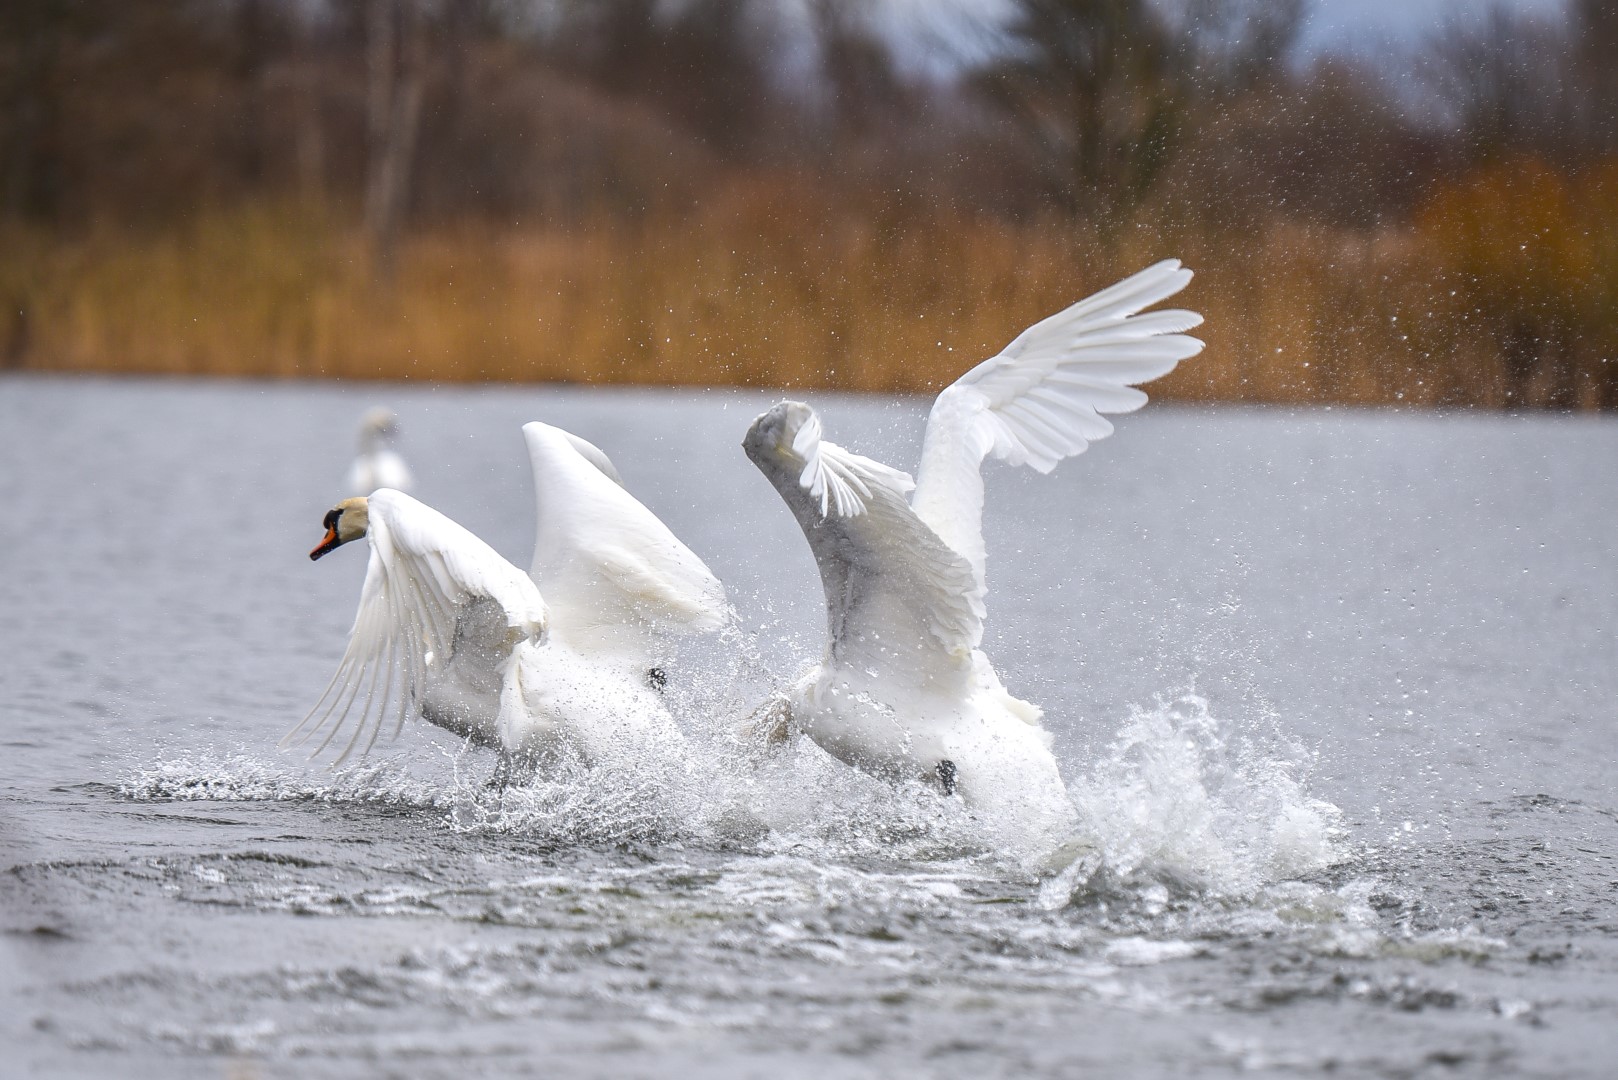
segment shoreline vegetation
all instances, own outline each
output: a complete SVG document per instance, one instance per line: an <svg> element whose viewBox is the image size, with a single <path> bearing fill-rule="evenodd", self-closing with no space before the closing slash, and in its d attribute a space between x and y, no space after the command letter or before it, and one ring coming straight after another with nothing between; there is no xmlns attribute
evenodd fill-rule
<svg viewBox="0 0 1618 1080"><path fill-rule="evenodd" d="M932 393L1003 346L1025 326L1162 257L1179 257L1198 274L1180 303L1204 314L1205 352L1152 386L1156 400L1428 406L1611 408L1618 404L1618 364L1609 363L1612 311L1618 311L1618 228L1592 230L1577 201L1618 198L1618 164L1610 164L1568 192L1545 166L1524 159L1439 193L1404 227L1372 232L1281 223L1224 235L1161 215L1104 237L1060 218L1022 223L904 203L854 214L776 176L734 183L685 214L662 212L631 221L606 213L563 229L473 222L414 231L400 240L389 281L378 282L364 232L339 213L268 203L200 213L180 226L150 231L104 224L71 237L14 224L0 227L0 359L29 370L213 376L696 386L723 385ZM1529 243L1547 254L1498 276L1490 263L1515 264Z"/></svg>
<svg viewBox="0 0 1618 1080"><path fill-rule="evenodd" d="M1008 0L993 20L877 0L332 0L91 0L0 6L0 367L67 372L937 391L1034 322L1162 258L1179 258L1198 275L1179 302L1203 314L1206 351L1151 387L1159 400L1618 409L1618 4L1571 0L1560 14L1458 11L1432 39L1372 55L1303 55L1304 0Z"/></svg>

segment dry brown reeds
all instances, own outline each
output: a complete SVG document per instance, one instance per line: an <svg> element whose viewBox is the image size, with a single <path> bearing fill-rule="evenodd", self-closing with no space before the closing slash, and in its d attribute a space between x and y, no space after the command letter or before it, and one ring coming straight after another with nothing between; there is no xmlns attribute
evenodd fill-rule
<svg viewBox="0 0 1618 1080"><path fill-rule="evenodd" d="M391 287L374 286L359 232L303 208L255 206L200 214L189 226L161 233L94 227L71 239L12 225L0 235L0 302L21 317L10 352L25 366L54 370L202 375L821 387L877 391L931 391L999 348L1026 324L1166 254L1180 257L1200 273L1183 300L1206 316L1207 352L1160 383L1154 396L1198 400L1496 405L1536 401L1568 405L1614 404L1602 354L1618 276L1618 253L1576 236L1579 220L1614 220L1618 165L1596 173L1535 218L1514 210L1516 191L1545 191L1550 181L1523 164L1505 179L1484 176L1436 193L1413 227L1376 233L1275 224L1253 234L1223 234L1149 211L1123 232L1102 238L1062 220L1021 224L902 199L848 211L791 176L757 173L737 178L688 214L663 210L637 220L607 217L564 228L478 224L427 230L405 240ZM1579 349L1571 384L1547 360L1564 325ZM1547 311L1527 332L1498 312ZM1519 353L1526 333L1539 352Z"/></svg>

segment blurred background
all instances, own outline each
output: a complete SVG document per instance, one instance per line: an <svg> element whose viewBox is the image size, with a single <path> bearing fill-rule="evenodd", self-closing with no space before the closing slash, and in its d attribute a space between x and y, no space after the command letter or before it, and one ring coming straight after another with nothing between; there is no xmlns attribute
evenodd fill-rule
<svg viewBox="0 0 1618 1080"><path fill-rule="evenodd" d="M1618 407L1618 8L1611 0L1446 5L1425 0L172 0L14 0L0 6L0 366L31 369L265 376L767 385L897 391L937 389L1041 316L1162 257L1181 257L1199 273L1183 302L1207 315L1208 351L1157 386L1157 396L1185 399L1587 409Z"/></svg>

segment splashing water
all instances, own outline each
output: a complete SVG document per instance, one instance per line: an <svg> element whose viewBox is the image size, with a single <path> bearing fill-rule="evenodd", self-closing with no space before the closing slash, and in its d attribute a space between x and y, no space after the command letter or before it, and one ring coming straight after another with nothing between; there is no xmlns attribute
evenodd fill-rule
<svg viewBox="0 0 1618 1080"><path fill-rule="evenodd" d="M1020 876L1031 864L994 845L992 832L957 800L943 798L919 784L892 785L845 767L800 737L764 760L752 759L730 736L728 723L709 723L680 762L628 760L596 769L565 761L525 784L498 789L482 780L481 754L445 750L438 773L395 762L355 766L326 777L265 764L243 754L185 753L126 774L119 793L134 800L291 800L384 805L434 812L454 831L516 834L553 846L678 842L771 852L791 851L829 859L880 857L914 861L982 857L1004 861ZM1236 735L1212 713L1207 700L1189 691L1131 713L1102 758L1068 784L1082 824L1063 869L1044 883L1039 903L1056 907L1103 891L1140 893L1155 889L1233 897L1246 896L1269 884L1308 876L1347 858L1340 812L1305 791L1308 756L1294 747Z"/></svg>
<svg viewBox="0 0 1618 1080"><path fill-rule="evenodd" d="M1233 749L1231 737L1202 696L1187 692L1159 700L1152 709L1135 709L1101 760L1069 787L1082 816L1085 851L1041 889L1041 904L1055 907L1100 891L1148 891L1160 886L1175 891L1237 897L1250 895L1265 885L1315 873L1347 859L1339 809L1306 793L1303 776L1309 759L1296 748L1245 741Z"/></svg>

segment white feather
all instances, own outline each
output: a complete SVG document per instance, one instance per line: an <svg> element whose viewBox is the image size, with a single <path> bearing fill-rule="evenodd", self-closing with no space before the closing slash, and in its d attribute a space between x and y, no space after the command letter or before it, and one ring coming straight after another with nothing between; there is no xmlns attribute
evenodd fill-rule
<svg viewBox="0 0 1618 1080"><path fill-rule="evenodd" d="M838 445L821 440L821 422L811 410L792 440L791 450L804 462L798 481L820 504L821 516L855 517L865 512L872 497L873 486L906 495L913 489L914 483L908 475L873 460L849 453Z"/></svg>
<svg viewBox="0 0 1618 1080"><path fill-rule="evenodd" d="M905 498L914 486L908 474L820 439L819 418L803 403L784 402L756 421L744 445L755 463L769 477L798 518L820 566L828 607L832 653L849 658L867 648L881 653L893 641L926 641L928 647L909 657L918 678L931 671L949 672L960 669L981 637L982 612L969 565L945 546L915 514Z"/></svg>
<svg viewBox="0 0 1618 1080"><path fill-rule="evenodd" d="M1162 375L1202 346L1182 333L1202 321L1191 311L1140 312L1183 288L1191 274L1167 260L1031 327L940 394L931 410L917 484L908 475L823 440L820 418L805 404L785 401L756 419L742 445L795 515L814 553L827 601L829 644L825 657L775 709L789 725L844 762L881 775L917 777L961 794L1008 845L1047 854L1070 838L1075 818L1037 708L1010 695L980 649L985 596L981 462L989 454L1045 472L1114 430L1101 414L1132 411L1147 400L1134 384Z"/></svg>
<svg viewBox="0 0 1618 1080"><path fill-rule="evenodd" d="M1164 260L1028 328L997 355L974 367L939 395L930 414L912 503L920 517L971 563L981 587L985 581L985 554L981 529L983 497L980 463L989 455L1045 473L1114 430L1101 413L1131 412L1141 407L1148 397L1135 386L1168 373L1181 361L1201 351L1204 343L1183 333L1202 323L1201 315L1185 310L1142 311L1182 290L1193 275L1176 260Z"/></svg>
<svg viewBox="0 0 1618 1080"><path fill-rule="evenodd" d="M622 486L610 459L592 444L560 429L537 423L524 428L535 476L540 525L533 574L524 573L450 518L400 492L382 489L367 498L370 561L349 643L334 677L310 714L282 742L305 743L325 733L313 753L321 753L344 730L351 732L337 762L370 749L389 716L398 729L412 714L510 754L535 756L565 743L592 761L641 741L657 743L667 761L677 758L684 741L648 679L659 642L670 634L716 629L729 615L722 588L706 566ZM536 580L543 581L552 603L542 599Z"/></svg>
<svg viewBox="0 0 1618 1080"><path fill-rule="evenodd" d="M470 607L479 600L491 602L503 616L503 625L470 644L509 655L521 644L537 645L544 640L548 619L546 605L533 581L469 531L437 511L400 492L382 488L367 498L370 557L358 611L339 670L314 708L282 743L306 742L329 726L327 737L315 748L317 754L336 738L364 687L365 697L352 734L337 763L347 759L369 729L368 750L391 712L398 728L408 716L432 676L454 660L457 648L468 644L464 636L457 641L457 629Z"/></svg>
<svg viewBox="0 0 1618 1080"><path fill-rule="evenodd" d="M643 672L660 659L668 635L717 630L732 617L722 587L707 566L652 513L615 480L604 454L597 461L578 446L594 448L559 428L533 421L523 427L531 462L539 514L531 575L542 583L560 634L576 647L619 656L626 666Z"/></svg>

